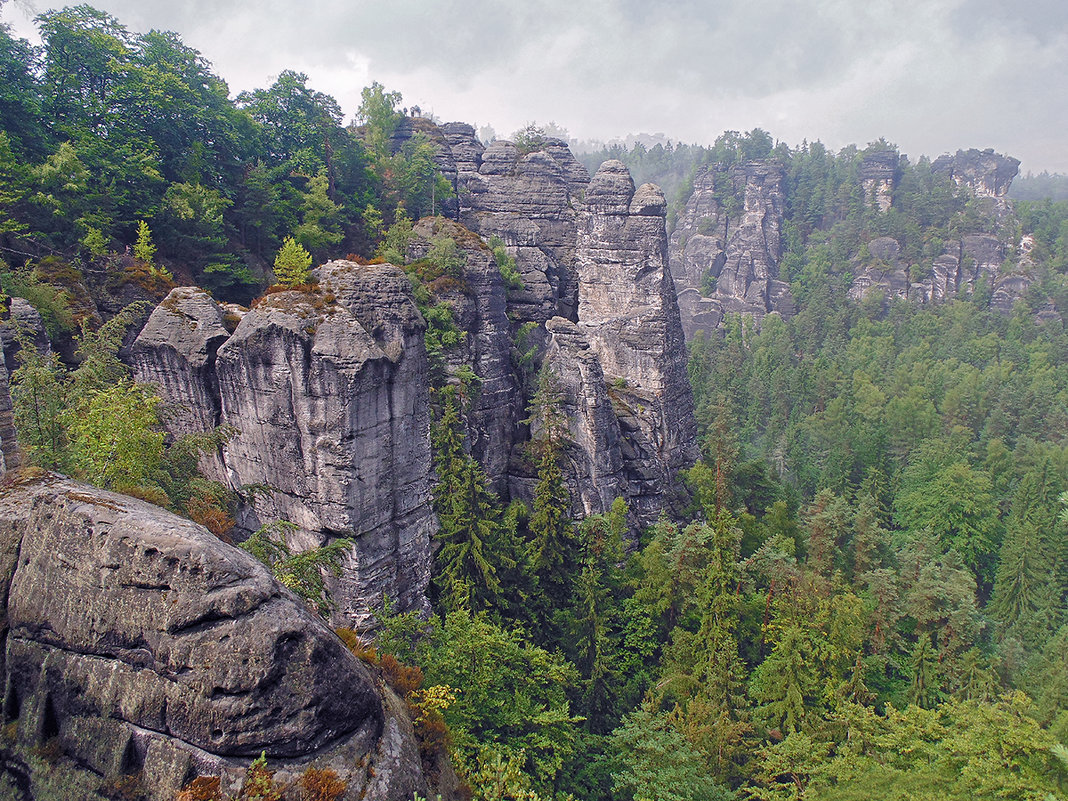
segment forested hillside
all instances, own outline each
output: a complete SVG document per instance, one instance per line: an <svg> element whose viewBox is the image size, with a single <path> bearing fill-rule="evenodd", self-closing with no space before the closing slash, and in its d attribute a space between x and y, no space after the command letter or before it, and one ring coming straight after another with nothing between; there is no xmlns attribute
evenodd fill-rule
<svg viewBox="0 0 1068 801"><path fill-rule="evenodd" d="M780 277L797 303L792 314L726 315L687 344L700 454L656 524L640 530L621 496L601 514L579 515L567 481L577 445L545 341L567 327L565 300L544 314L515 256L520 243L479 237L454 220L457 164L441 158L450 132L403 109L400 95L372 83L350 127L336 101L287 71L270 87L233 97L207 61L172 32L133 33L105 13L82 5L40 16L41 51L0 28L0 260L15 423L25 462L146 499L199 522L223 540L238 540L327 620L348 538L317 548L290 538L295 521L242 529L238 520L270 486L232 486L205 467L238 432L225 426L179 437L153 385L133 381L127 335L175 285L198 285L164 304L196 304L218 341L207 357L216 396L244 380L218 376L245 364L218 345L257 317L285 330L287 358L321 356L342 312L359 322L359 358L382 366L360 403L393 407L380 388L417 374L427 385L403 394L428 408L434 542L427 607L401 612L388 597L364 632L339 627L341 640L406 701L426 774L459 776L446 795L490 801L717 801L721 799L1068 799L1068 295L1068 202L1046 198L992 205L921 158L903 163L885 141L833 153L817 142L791 147L762 131L724 134L711 145L620 149L589 157L590 173L608 157L627 163L635 182L663 186L669 228L683 211L700 173L775 161L785 178ZM1030 282L1009 310L997 308L985 283L934 301L854 291L856 275L889 273L892 265L867 246L879 237L893 237L913 284L930 277L949 240L977 234L1001 238L1008 272L1018 267L1024 238ZM587 188L547 154L564 144L529 127L485 175L527 180L541 164L569 209L568 182ZM653 405L624 380L595 373L620 431L635 429ZM241 799L340 798L346 788L314 791L272 779L264 763L250 771ZM888 151L898 166L885 209L864 191L863 158ZM487 452L492 432L478 430L513 393L516 454ZM663 222L664 197L630 185L616 219ZM413 309L403 336L421 336L418 355L386 342L402 300ZM15 297L37 310L46 337L17 329ZM207 782L178 798L223 801L219 784ZM717 202L738 214L745 201L721 180ZM475 351L492 339L506 354L495 362ZM331 341L330 359L357 358ZM5 700L5 724L22 702ZM622 169L597 177L624 183Z"/></svg>

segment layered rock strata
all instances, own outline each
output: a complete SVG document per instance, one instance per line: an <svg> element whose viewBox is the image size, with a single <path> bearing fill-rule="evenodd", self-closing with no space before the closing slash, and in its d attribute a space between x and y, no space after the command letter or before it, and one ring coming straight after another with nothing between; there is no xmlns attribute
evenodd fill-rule
<svg viewBox="0 0 1068 801"><path fill-rule="evenodd" d="M885 299L905 299L922 304L943 303L958 297L969 297L980 291L988 294L991 308L1007 315L1017 300L1024 297L1034 280L1034 265L1029 253L1034 244L1030 237L1024 237L1019 244L1017 260L1006 269L1007 254L1005 246L996 236L989 234L971 234L949 243L943 254L933 260L925 274L919 274L903 255L899 243L891 237L880 237L867 244L870 260L857 260L849 295L857 301L878 293Z"/></svg>
<svg viewBox="0 0 1068 801"><path fill-rule="evenodd" d="M620 161L609 161L602 165L588 187L585 208L580 215L576 258L579 287L578 324L598 356L606 380L643 402L644 411L639 419L642 430L658 456L657 461L670 473L693 463L696 432L692 395L686 370L686 351L673 280L668 265L664 194L655 185L645 184L636 190L628 170Z"/></svg>
<svg viewBox="0 0 1068 801"><path fill-rule="evenodd" d="M772 310L786 316L793 314L794 306L788 283L779 280L779 262L782 256L783 192L783 167L775 162L749 162L726 169L714 164L697 175L694 181L694 191L680 215L670 243L670 260L685 334L688 340L699 330L710 330L717 327L726 313L751 314L757 321Z"/></svg>
<svg viewBox="0 0 1068 801"><path fill-rule="evenodd" d="M932 172L948 174L957 184L969 187L977 197L996 198L1006 197L1013 179L1018 173L1020 161L1015 158L996 153L991 149L982 150L971 149L957 151L955 155L942 155L931 164Z"/></svg>
<svg viewBox="0 0 1068 801"><path fill-rule="evenodd" d="M291 781L308 766L334 769L348 785L342 798L410 799L413 793L427 794L411 724L397 698L378 690L371 675L332 632L250 555L223 543L200 526L142 501L48 476L0 492L0 674L4 683L3 718L15 737L0 744L0 792L11 789L13 798L100 798L103 780L132 775L152 801L171 801L179 789L197 775L219 776L223 790L235 795L250 760L264 752L278 779ZM39 758L43 745L52 756L50 766Z"/></svg>
<svg viewBox="0 0 1068 801"><path fill-rule="evenodd" d="M696 457L693 403L685 368L686 355L672 279L667 267L664 194L656 187L648 184L636 190L627 168L614 159L603 164L589 184L578 218L575 262L579 288L577 323L558 316L547 322L546 364L560 380L561 410L568 422L565 470L577 516L607 512L615 496L627 499L635 526L650 525L670 504L677 471L691 465Z"/></svg>
<svg viewBox="0 0 1068 801"><path fill-rule="evenodd" d="M873 150L864 154L858 169L858 175L865 198L877 211L884 212L890 209L897 170L901 158L895 150Z"/></svg>
<svg viewBox="0 0 1068 801"><path fill-rule="evenodd" d="M549 139L537 150L523 154L512 142L498 141L485 148L478 142L470 125L450 123L443 130L457 168L456 188L459 205L459 221L485 239L499 236L516 260L526 288L511 298L510 304L519 322L531 321L542 324L557 314L574 320L577 301L577 287L574 269L576 210L590 176L561 140Z"/></svg>
<svg viewBox="0 0 1068 801"><path fill-rule="evenodd" d="M361 627L387 595L403 609L423 608L429 575L429 536L434 524L429 498L431 470L424 325L403 272L389 265L365 266L341 260L320 267L318 292L283 291L269 295L241 319L232 335L225 339L218 325L223 315L210 299L189 290L176 290L155 312L133 348L138 380L156 380L164 399L189 408L180 425L217 421L240 432L226 444L220 458L226 481L232 488L265 484L271 491L246 508L239 523L250 532L263 523L284 518L298 527L289 544L300 551L338 537L353 537L356 544L332 593L338 622Z"/></svg>
<svg viewBox="0 0 1068 801"><path fill-rule="evenodd" d="M508 316L508 295L493 253L476 235L457 223L439 218L422 220L413 228L416 237L410 245L409 258L424 259L439 238L450 238L457 243L457 255L460 262L455 275L443 275L431 281L429 288L436 301L447 304L456 325L466 335L461 343L444 354L447 381L456 383L462 368L467 367L477 378L465 411L470 452L480 463L498 492L506 492L509 457L519 434L519 422L524 416L521 390L512 362L511 323Z"/></svg>

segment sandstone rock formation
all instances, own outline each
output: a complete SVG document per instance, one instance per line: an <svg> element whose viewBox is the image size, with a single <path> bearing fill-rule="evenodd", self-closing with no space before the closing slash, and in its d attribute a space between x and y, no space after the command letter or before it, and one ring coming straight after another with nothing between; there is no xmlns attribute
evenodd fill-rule
<svg viewBox="0 0 1068 801"><path fill-rule="evenodd" d="M133 347L135 374L139 380L155 380L165 400L190 408L178 425L191 425L214 420L241 432L228 442L220 458L226 481L234 488L252 484L268 485L273 492L257 501L239 522L248 530L280 518L299 526L290 545L298 549L317 546L334 537L354 537L356 545L337 587L332 588L338 622L360 627L387 594L402 609L423 608L429 575L429 537L431 532L429 422L424 327L403 272L389 265L365 266L341 260L319 268L320 291L312 293L288 291L271 294L242 318L233 334L224 340L223 315L210 299L189 290L176 290L154 313Z"/></svg>
<svg viewBox="0 0 1068 801"><path fill-rule="evenodd" d="M598 357L607 381L619 383L646 408L639 421L662 466L669 474L693 463L696 432L692 395L686 371L686 353L673 280L668 267L664 195L657 186L646 184L636 190L628 170L620 161L608 161L602 165L588 187L585 208L580 215L576 259L579 287L578 323Z"/></svg>
<svg viewBox="0 0 1068 801"><path fill-rule="evenodd" d="M748 162L725 170L717 164L699 173L694 180L694 191L680 215L671 237L670 252L671 271L675 280L684 331L688 340L700 329L709 330L717 326L725 314L734 312L751 315L758 320L772 310L789 317L795 308L788 284L779 279L779 261L782 256L781 232L784 206L783 167L776 162Z"/></svg>
<svg viewBox="0 0 1068 801"><path fill-rule="evenodd" d="M235 792L251 758L265 752L279 779L294 778L308 765L335 770L349 785L343 798L411 799L413 793L428 795L411 726L396 697L381 692L363 664L253 557L218 540L202 527L143 502L52 476L0 491L0 646L0 674L4 682L3 719L14 739L0 742L0 792L7 798L97 798L103 779L134 774L152 801L172 801L177 790L198 774L220 776L226 791ZM52 765L40 758L45 743Z"/></svg>
<svg viewBox="0 0 1068 801"><path fill-rule="evenodd" d="M997 198L1006 197L1013 178L1017 175L1020 161L1014 158L995 153L992 148L984 150L970 149L965 151L959 150L954 156L942 155L931 164L933 171L946 173L959 185L967 185L978 197Z"/></svg>
<svg viewBox="0 0 1068 801"><path fill-rule="evenodd" d="M464 262L456 276L444 276L432 282L431 288L437 301L449 304L456 326L466 334L463 343L445 353L450 380L454 380L461 367L466 365L478 378L471 407L465 412L469 448L499 492L505 491L510 454L518 435L519 422L524 416L521 391L512 363L512 341L506 288L492 252L476 235L454 221L426 218L414 227L416 238L410 245L409 258L416 259L426 256L436 239L443 237L451 238L458 244L458 256Z"/></svg>
<svg viewBox="0 0 1068 801"><path fill-rule="evenodd" d="M515 257L526 286L526 290L517 294L509 301L519 321L533 321L541 324L556 314L572 319L575 315L577 288L573 267L575 241L576 209L589 176L562 140L548 139L539 150L523 154L510 142L498 141L483 149L470 126L450 122L443 130L457 168L456 186L459 205L459 221L485 239L498 235Z"/></svg>
<svg viewBox="0 0 1068 801"><path fill-rule="evenodd" d="M898 165L901 158L895 150L872 150L864 152L858 171L865 199L873 203L875 208L884 213L891 207L893 189Z"/></svg>
<svg viewBox="0 0 1068 801"><path fill-rule="evenodd" d="M215 363L218 349L230 336L223 310L204 290L194 287L181 287L172 290L164 301L155 308L130 349L128 360L138 381L155 385L158 392L169 404L166 415L168 432L177 436L209 431L220 424L221 409ZM203 456L200 467L208 478L225 482L226 472L221 453Z"/></svg>
<svg viewBox="0 0 1068 801"><path fill-rule="evenodd" d="M885 299L898 298L924 304L946 302L954 298L971 296L977 292L989 293L991 307L1002 313L1010 313L1016 301L1023 297L1034 280L1034 265L1029 255L1034 241L1025 236L1019 244L1020 253L1014 266L1006 270L1006 247L996 236L989 234L970 234L948 244L944 253L933 260L928 274L913 276L914 269L902 255L899 243L891 237L881 237L867 243L870 259L857 261L849 294L855 300L871 297L874 292L881 293Z"/></svg>

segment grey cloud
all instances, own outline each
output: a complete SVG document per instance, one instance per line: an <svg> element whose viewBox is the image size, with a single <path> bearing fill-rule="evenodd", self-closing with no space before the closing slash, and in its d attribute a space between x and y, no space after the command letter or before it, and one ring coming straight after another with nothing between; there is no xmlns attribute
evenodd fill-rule
<svg viewBox="0 0 1068 801"><path fill-rule="evenodd" d="M1024 167L1068 169L1068 156L1056 133L1068 129L1068 110L1063 102L1068 72L1068 5L1061 0L1033 0L1012 4L999 0L543 0L504 4L498 0L358 0L354 2L311 0L297 9L291 0L237 0L222 6L204 1L97 0L132 29L171 28L216 64L220 73L239 89L265 85L287 66L308 71L316 88L335 94L350 113L361 83L375 79L404 92L406 101L507 131L535 119L556 121L582 136L607 138L641 130L663 130L679 140L709 142L725 128L745 130L760 125L786 141L821 138L832 147L886 136L917 155L970 146L996 146L1026 160Z"/></svg>

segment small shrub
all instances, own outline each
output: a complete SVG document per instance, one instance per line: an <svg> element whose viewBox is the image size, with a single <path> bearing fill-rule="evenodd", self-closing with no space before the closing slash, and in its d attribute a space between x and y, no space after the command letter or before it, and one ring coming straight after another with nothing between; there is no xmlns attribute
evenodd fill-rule
<svg viewBox="0 0 1068 801"><path fill-rule="evenodd" d="M211 777L199 776L183 788L176 797L175 801L224 801L221 789L221 781L219 777Z"/></svg>
<svg viewBox="0 0 1068 801"><path fill-rule="evenodd" d="M338 801L347 788L347 783L339 778L336 772L330 769L319 769L308 767L302 774L298 780L298 784L301 789L301 801Z"/></svg>
<svg viewBox="0 0 1068 801"><path fill-rule="evenodd" d="M292 237L287 237L277 255L274 262L274 270L276 278L279 284L287 288L295 288L309 283L312 258L310 253Z"/></svg>
<svg viewBox="0 0 1068 801"><path fill-rule="evenodd" d="M134 256L148 265L152 265L157 249L152 242L150 229L145 220L140 220L138 226L138 232L136 241L133 250Z"/></svg>
<svg viewBox="0 0 1068 801"><path fill-rule="evenodd" d="M406 697L420 688L423 681L423 671L418 667L406 666L400 662L391 654L383 654L378 664L383 672L383 677L390 686L403 697Z"/></svg>
<svg viewBox="0 0 1068 801"><path fill-rule="evenodd" d="M282 801L282 790L275 785L273 778L275 773L267 767L265 752L250 764L238 798L239 801Z"/></svg>
<svg viewBox="0 0 1068 801"><path fill-rule="evenodd" d="M346 628L340 628L335 630L336 633L349 650L356 656L366 663L372 665L377 665L379 657L376 649L373 645L367 644L357 632L352 629Z"/></svg>

